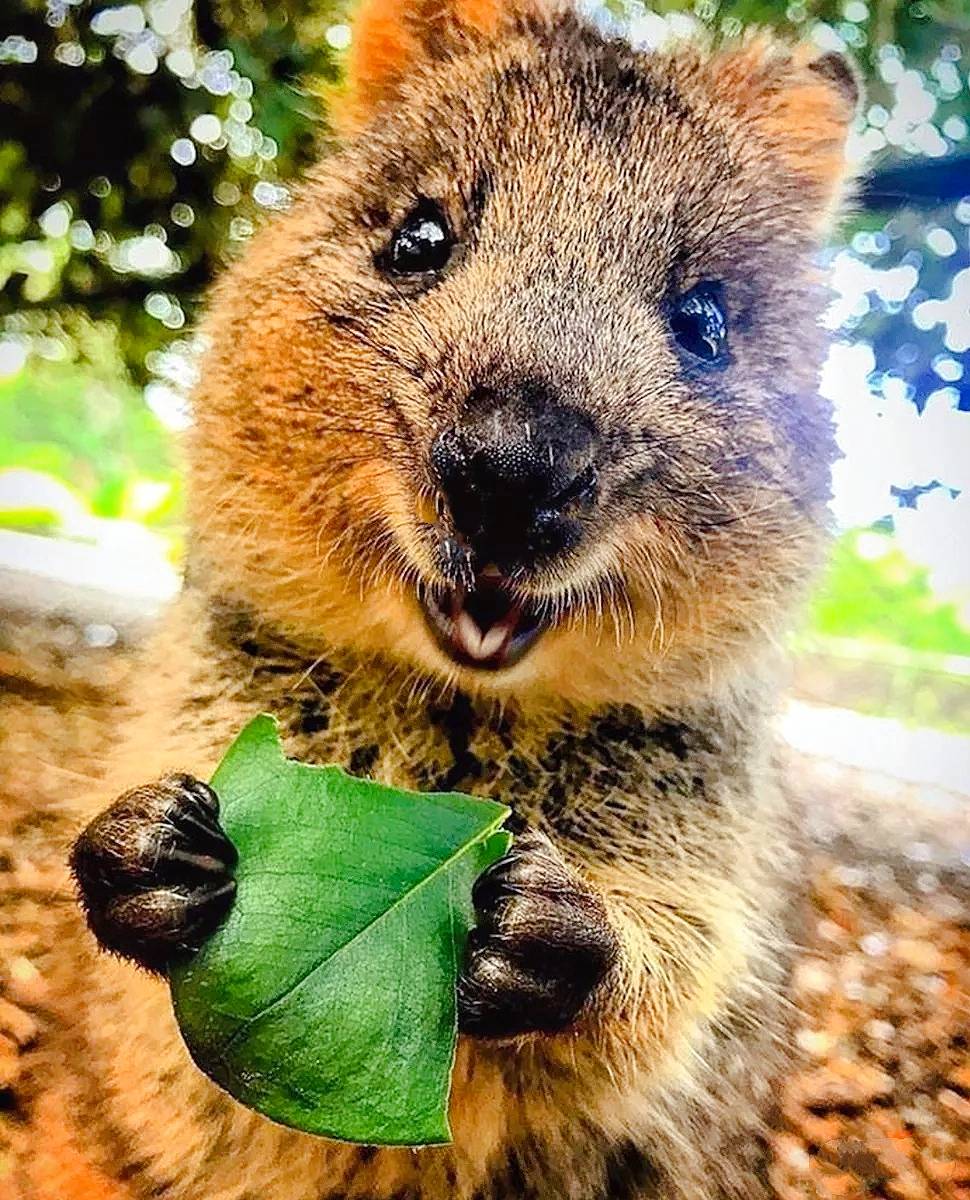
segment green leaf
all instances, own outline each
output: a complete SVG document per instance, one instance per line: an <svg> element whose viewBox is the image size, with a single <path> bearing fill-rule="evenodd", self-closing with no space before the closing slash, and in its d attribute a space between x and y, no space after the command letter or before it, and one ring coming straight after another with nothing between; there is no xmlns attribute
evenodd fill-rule
<svg viewBox="0 0 970 1200"><path fill-rule="evenodd" d="M285 758L273 718L256 717L234 741L211 781L221 800L221 823L239 852L236 899L227 921L191 960L172 971L171 986L176 1015L190 1053L202 1070L241 1102L286 1125L338 1139L373 1144L419 1145L449 1141L447 1105L456 1041L456 981L472 916L471 887L481 871L506 851L511 836L498 828L510 811L496 802L455 794L416 794L350 776L337 767L308 766Z"/></svg>

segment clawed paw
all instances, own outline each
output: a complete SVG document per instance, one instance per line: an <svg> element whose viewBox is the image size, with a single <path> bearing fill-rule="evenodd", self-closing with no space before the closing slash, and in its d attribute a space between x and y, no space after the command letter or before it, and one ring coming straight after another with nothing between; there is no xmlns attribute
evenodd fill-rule
<svg viewBox="0 0 970 1200"><path fill-rule="evenodd" d="M209 785L180 773L130 791L99 816L82 832L72 851L71 864L90 926L103 948L130 958L152 971L163 972L176 956L195 950L227 915L236 891L231 872L237 860L236 850L220 827L218 799Z"/></svg>
<svg viewBox="0 0 970 1200"><path fill-rule="evenodd" d="M545 835L529 830L517 836L509 853L480 876L472 893L478 922L470 934L465 968L458 986L459 1026L463 1032L482 1037L506 1037L535 1032L554 1033L573 1025L618 959L619 947L602 901L565 862Z"/></svg>

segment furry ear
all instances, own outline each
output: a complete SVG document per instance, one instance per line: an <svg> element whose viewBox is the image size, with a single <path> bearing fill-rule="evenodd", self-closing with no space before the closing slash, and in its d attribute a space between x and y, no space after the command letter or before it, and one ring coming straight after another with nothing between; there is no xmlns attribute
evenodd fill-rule
<svg viewBox="0 0 970 1200"><path fill-rule="evenodd" d="M861 102L862 89L857 70L844 55L810 46L790 47L761 36L726 54L721 60L720 78L740 117L753 127L775 155L799 178L800 185L812 189L827 206L837 201L849 172L844 153L847 134Z"/></svg>
<svg viewBox="0 0 970 1200"><path fill-rule="evenodd" d="M448 56L477 41L486 41L527 14L531 3L518 0L361 0L354 23L348 66L348 98L358 113L368 111L395 88L418 62ZM532 0L537 12L541 0Z"/></svg>
<svg viewBox="0 0 970 1200"><path fill-rule="evenodd" d="M805 64L807 69L815 73L828 82L842 98L850 113L850 119L856 115L862 99L862 88L859 74L855 64L842 54L835 51L823 52L818 57L810 56Z"/></svg>

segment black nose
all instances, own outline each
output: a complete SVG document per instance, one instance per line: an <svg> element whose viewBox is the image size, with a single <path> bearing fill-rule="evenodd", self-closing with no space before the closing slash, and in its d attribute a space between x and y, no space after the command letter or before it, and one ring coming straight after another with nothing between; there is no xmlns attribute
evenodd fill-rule
<svg viewBox="0 0 970 1200"><path fill-rule="evenodd" d="M431 449L431 465L450 508L456 529L470 544L481 566L493 561L503 567L527 566L569 550L579 542L582 530L578 515L595 495L594 426L588 416L560 402L545 389L530 386L511 397L480 389L469 399L462 421L438 435Z"/></svg>

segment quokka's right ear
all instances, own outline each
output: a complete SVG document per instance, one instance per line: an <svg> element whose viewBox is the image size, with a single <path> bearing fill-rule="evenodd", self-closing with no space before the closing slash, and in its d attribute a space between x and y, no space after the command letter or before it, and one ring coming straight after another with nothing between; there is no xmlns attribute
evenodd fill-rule
<svg viewBox="0 0 970 1200"><path fill-rule="evenodd" d="M816 201L824 221L837 204L851 171L845 157L846 138L861 103L862 89L857 70L845 56L809 45L793 47L770 36L756 33L715 57L712 62L719 91L738 116L792 174L801 189Z"/></svg>
<svg viewBox="0 0 970 1200"><path fill-rule="evenodd" d="M399 85L420 63L448 57L478 43L486 42L530 16L537 16L549 11L544 0L362 0L352 25L352 39L349 51L345 108L352 122L366 116L382 100L394 92Z"/></svg>
<svg viewBox="0 0 970 1200"><path fill-rule="evenodd" d="M844 55L836 51L828 51L816 54L809 50L803 49L800 56L802 66L828 84L842 104L844 117L848 120L855 116L862 101L863 90L859 68Z"/></svg>

